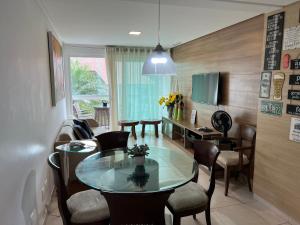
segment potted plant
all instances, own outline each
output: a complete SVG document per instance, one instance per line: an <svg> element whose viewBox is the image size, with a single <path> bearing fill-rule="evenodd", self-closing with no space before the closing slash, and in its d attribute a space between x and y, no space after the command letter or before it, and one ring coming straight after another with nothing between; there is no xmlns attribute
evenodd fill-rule
<svg viewBox="0 0 300 225"><path fill-rule="evenodd" d="M108 102L109 101L105 100L100 101L102 102L103 107L107 107L108 103Z"/></svg>
<svg viewBox="0 0 300 225"><path fill-rule="evenodd" d="M145 160L145 156L149 154L149 152L148 154L149 148L147 144L143 145L139 145L139 147L136 143L133 148L127 150L129 156L134 157L137 165L143 165Z"/></svg>

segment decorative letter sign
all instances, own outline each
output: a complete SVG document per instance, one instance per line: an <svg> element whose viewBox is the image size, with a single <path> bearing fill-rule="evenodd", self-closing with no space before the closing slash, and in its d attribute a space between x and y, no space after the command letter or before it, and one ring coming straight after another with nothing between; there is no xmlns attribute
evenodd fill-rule
<svg viewBox="0 0 300 225"><path fill-rule="evenodd" d="M261 112L264 113L272 115L280 116L282 115L282 111L283 103L281 102L270 101L266 100L262 100L261 103Z"/></svg>
<svg viewBox="0 0 300 225"><path fill-rule="evenodd" d="M289 80L289 85L300 85L300 74L296 74L298 75L290 75Z"/></svg>
<svg viewBox="0 0 300 225"><path fill-rule="evenodd" d="M293 115L300 116L300 105L294 105L288 104L287 107L287 111L286 109L287 114Z"/></svg>
<svg viewBox="0 0 300 225"><path fill-rule="evenodd" d="M288 90L288 99L293 100L300 100L300 90Z"/></svg>
<svg viewBox="0 0 300 225"><path fill-rule="evenodd" d="M264 70L280 70L281 58L282 43L283 39L284 17L284 12L282 12L268 17L267 22L266 40L265 55L264 66Z"/></svg>
<svg viewBox="0 0 300 225"><path fill-rule="evenodd" d="M299 69L300 69L300 59L293 59L295 60L291 60L291 68L292 70Z"/></svg>
<svg viewBox="0 0 300 225"><path fill-rule="evenodd" d="M299 142L300 142L300 119L298 118L291 118L290 131L289 139L292 141Z"/></svg>
<svg viewBox="0 0 300 225"><path fill-rule="evenodd" d="M273 78L274 90L274 94L273 99L276 100L281 100L282 98L282 89L284 82L285 74L283 73L278 73L274 75Z"/></svg>

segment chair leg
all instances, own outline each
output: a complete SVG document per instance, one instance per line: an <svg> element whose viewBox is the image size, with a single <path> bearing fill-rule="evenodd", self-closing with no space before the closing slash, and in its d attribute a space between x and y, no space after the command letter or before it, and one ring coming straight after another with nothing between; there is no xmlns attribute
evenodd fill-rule
<svg viewBox="0 0 300 225"><path fill-rule="evenodd" d="M205 211L206 223L207 225L211 225L211 221L210 208L210 204L207 209Z"/></svg>
<svg viewBox="0 0 300 225"><path fill-rule="evenodd" d="M248 174L247 175L247 179L248 183L249 191L252 192L252 188L251 177L251 169L249 166Z"/></svg>
<svg viewBox="0 0 300 225"><path fill-rule="evenodd" d="M230 167L226 166L224 170L225 185L225 191L224 193L226 197L228 194L229 185L230 177Z"/></svg>
<svg viewBox="0 0 300 225"><path fill-rule="evenodd" d="M142 130L141 135L143 139L145 135L145 124L142 124Z"/></svg>
<svg viewBox="0 0 300 225"><path fill-rule="evenodd" d="M136 133L135 130L135 126L133 124L131 131L132 129L132 134L135 140L137 139Z"/></svg>
<svg viewBox="0 0 300 225"><path fill-rule="evenodd" d="M179 217L174 215L173 218L173 225L180 225L181 221L180 222L181 218Z"/></svg>
<svg viewBox="0 0 300 225"><path fill-rule="evenodd" d="M124 131L124 127L125 126L121 125L121 131Z"/></svg>
<svg viewBox="0 0 300 225"><path fill-rule="evenodd" d="M196 214L194 214L193 217L194 220L198 219L196 218Z"/></svg>
<svg viewBox="0 0 300 225"><path fill-rule="evenodd" d="M158 125L156 124L154 125L155 129L155 135L157 139L159 136L158 129Z"/></svg>

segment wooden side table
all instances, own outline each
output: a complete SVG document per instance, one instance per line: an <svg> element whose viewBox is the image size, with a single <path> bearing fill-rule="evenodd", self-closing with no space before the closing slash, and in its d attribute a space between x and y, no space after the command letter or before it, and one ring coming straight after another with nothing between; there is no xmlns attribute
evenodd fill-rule
<svg viewBox="0 0 300 225"><path fill-rule="evenodd" d="M158 139L159 135L158 130L158 126L161 122L161 120L142 120L141 119L140 124L142 124L142 130L141 135L143 139L145 135L145 129L146 125L154 125L155 129L155 135Z"/></svg>
<svg viewBox="0 0 300 225"><path fill-rule="evenodd" d="M121 131L124 131L124 127L126 127L130 126L131 128L131 132L136 141L137 138L135 128L135 126L139 124L139 121L133 120L120 120L122 121L118 121L118 125L121 126Z"/></svg>

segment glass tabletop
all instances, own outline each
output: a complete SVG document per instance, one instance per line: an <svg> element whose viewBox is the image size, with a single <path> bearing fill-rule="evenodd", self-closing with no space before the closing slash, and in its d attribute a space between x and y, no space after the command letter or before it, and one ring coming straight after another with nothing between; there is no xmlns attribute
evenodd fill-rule
<svg viewBox="0 0 300 225"><path fill-rule="evenodd" d="M187 154L179 150L156 147L150 147L149 155L144 158L138 157L131 158L127 153L123 153L125 149L118 149L109 151L106 156L101 153L97 153L88 157L79 163L76 169L76 175L79 180L92 188L102 191L121 193L148 192L157 192L176 188L190 181L195 176L198 166L195 160Z"/></svg>
<svg viewBox="0 0 300 225"><path fill-rule="evenodd" d="M94 151L97 147L97 145L95 141L91 140L83 140L77 141L79 140L64 144L56 147L57 150L64 152L68 152L85 153Z"/></svg>

